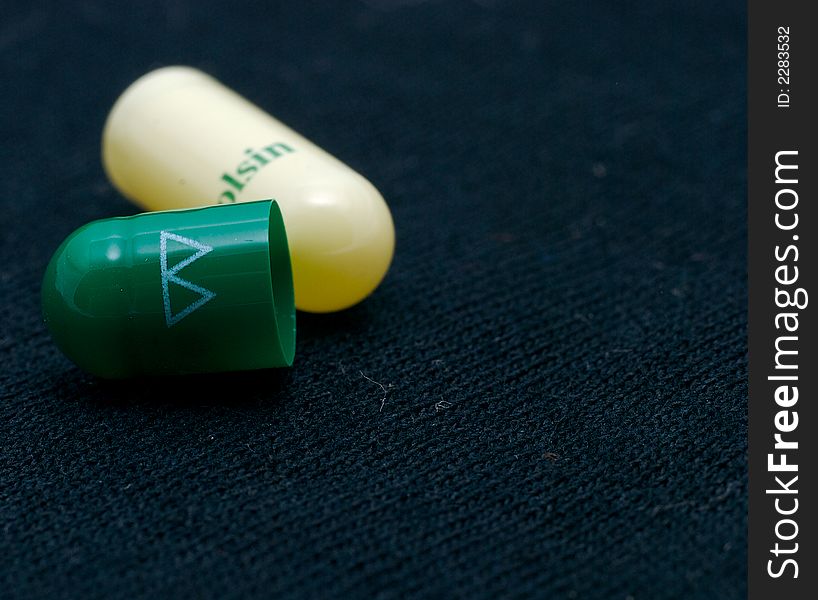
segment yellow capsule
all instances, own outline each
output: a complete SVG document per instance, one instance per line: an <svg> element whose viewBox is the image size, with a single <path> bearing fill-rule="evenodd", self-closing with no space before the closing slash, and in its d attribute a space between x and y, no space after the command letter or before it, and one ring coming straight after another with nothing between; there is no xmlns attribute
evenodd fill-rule
<svg viewBox="0 0 818 600"><path fill-rule="evenodd" d="M102 137L102 162L111 181L125 196L149 211L276 198L283 214L291 253L296 307L309 312L329 312L344 309L361 301L378 286L390 266L394 248L394 227L388 207L377 189L360 174L209 76L193 68L176 66L159 69L142 76L120 96L108 117Z"/></svg>

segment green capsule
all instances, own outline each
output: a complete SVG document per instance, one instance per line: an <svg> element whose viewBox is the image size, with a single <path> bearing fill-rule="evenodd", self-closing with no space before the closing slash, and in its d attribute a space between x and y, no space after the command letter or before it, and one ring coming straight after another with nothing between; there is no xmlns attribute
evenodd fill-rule
<svg viewBox="0 0 818 600"><path fill-rule="evenodd" d="M139 375L228 371L291 366L295 348L295 314L292 273L285 230L277 202L270 200L193 209L149 213L92 222L76 230L61 244L48 265L42 287L43 317L60 349L82 369L107 379Z"/></svg>

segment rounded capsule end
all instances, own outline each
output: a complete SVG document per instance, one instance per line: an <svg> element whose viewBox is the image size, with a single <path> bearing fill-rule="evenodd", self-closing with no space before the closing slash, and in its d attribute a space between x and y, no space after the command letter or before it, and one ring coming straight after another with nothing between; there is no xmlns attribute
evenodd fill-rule
<svg viewBox="0 0 818 600"><path fill-rule="evenodd" d="M316 313L328 313L348 308L362 301L376 289L387 273L394 255L395 237L394 226L390 211L381 195L374 186L360 175L348 172L335 180L324 183L308 183L295 190L295 196L281 201L291 249L296 305L299 310Z"/></svg>
<svg viewBox="0 0 818 600"><path fill-rule="evenodd" d="M57 345L71 360L86 371L105 378L115 378L129 376L133 372L124 354L121 325L124 311L126 317L128 303L126 283L123 279L127 270L125 266L126 254L124 239L114 233L118 224L108 221L90 223L76 230L66 238L51 258L43 278L41 297L43 318Z"/></svg>

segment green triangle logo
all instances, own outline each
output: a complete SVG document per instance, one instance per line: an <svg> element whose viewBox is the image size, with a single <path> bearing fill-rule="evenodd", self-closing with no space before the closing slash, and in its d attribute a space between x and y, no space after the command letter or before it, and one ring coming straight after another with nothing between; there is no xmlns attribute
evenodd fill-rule
<svg viewBox="0 0 818 600"><path fill-rule="evenodd" d="M166 323L168 328L176 324L215 297L215 293L180 277L178 272L213 250L211 246L196 241L167 231L160 231L160 262L162 290ZM171 282L199 295L198 299L189 304L182 310L173 315L170 299L170 284ZM168 269L168 256L167 249L168 239L197 250L194 254L179 262L172 267Z"/></svg>

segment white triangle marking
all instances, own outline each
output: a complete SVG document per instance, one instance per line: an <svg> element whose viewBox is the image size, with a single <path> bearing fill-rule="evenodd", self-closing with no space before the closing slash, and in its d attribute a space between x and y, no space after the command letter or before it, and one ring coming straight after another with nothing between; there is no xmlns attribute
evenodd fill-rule
<svg viewBox="0 0 818 600"><path fill-rule="evenodd" d="M215 293L182 278L177 275L182 269L213 250L211 246L196 241L167 231L160 231L160 259L161 277L165 316L167 327L171 327L215 297ZM172 314L170 301L169 286L171 282L181 286L189 290L200 294L200 298L176 314ZM169 239L190 247L198 251L169 269L167 265L167 243Z"/></svg>

